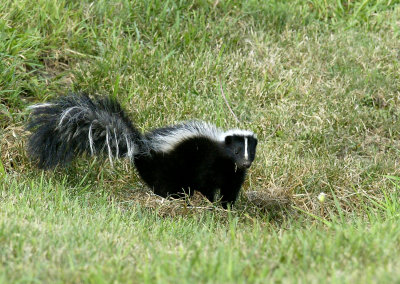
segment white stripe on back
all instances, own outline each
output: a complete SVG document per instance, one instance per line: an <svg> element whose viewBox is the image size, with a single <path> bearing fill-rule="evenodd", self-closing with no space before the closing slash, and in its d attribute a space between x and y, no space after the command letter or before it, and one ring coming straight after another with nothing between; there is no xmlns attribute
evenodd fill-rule
<svg viewBox="0 0 400 284"><path fill-rule="evenodd" d="M226 136L249 136L256 137L256 136L252 131L237 129L232 129L225 132L221 133L220 140L222 141L224 140Z"/></svg>
<svg viewBox="0 0 400 284"><path fill-rule="evenodd" d="M227 136L248 136L255 137L254 133L248 130L232 129L225 132L212 124L200 121L188 121L174 126L169 130L165 132L156 133L151 137L151 141L150 148L158 152L162 152L166 153L174 149L177 145L185 140L190 139L194 137L205 137L211 140L219 143L224 141ZM248 158L247 150L245 154Z"/></svg>

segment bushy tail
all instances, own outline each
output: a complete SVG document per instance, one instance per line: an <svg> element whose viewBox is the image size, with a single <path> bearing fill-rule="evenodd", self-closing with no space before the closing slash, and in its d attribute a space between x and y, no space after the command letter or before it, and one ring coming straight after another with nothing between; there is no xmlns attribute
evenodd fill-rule
<svg viewBox="0 0 400 284"><path fill-rule="evenodd" d="M31 157L38 160L39 167L44 168L50 168L70 162L75 156L86 152L92 155L104 154L107 155L112 163L112 159L125 156L132 159L135 154L139 152L140 144L143 139L142 135L134 126L117 101L111 98L100 98L90 99L89 96L82 94L74 94L68 96L59 98L53 102L34 105L29 108L32 110L32 118L27 127L32 133L29 139L28 146L28 152Z"/></svg>

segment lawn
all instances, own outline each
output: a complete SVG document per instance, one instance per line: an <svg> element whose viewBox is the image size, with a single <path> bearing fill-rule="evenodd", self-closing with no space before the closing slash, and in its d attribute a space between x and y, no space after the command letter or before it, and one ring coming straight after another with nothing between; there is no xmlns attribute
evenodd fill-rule
<svg viewBox="0 0 400 284"><path fill-rule="evenodd" d="M229 283L304 282L393 283L400 279L400 59L400 1L380 0L346 1L295 0L287 1L209 1L113 0L109 1L39 0L2 0L0 7L0 283L174 283ZM76 160L70 166L49 171L38 170L25 153L27 134L24 128L29 118L28 105L47 101L74 91L116 96L141 131L195 118L211 122L224 129L235 128L252 129L259 139L256 159L246 179L240 199L231 210L209 204L200 196L194 197L190 208L181 200L164 200L150 193L128 161L122 160L112 166L106 159L85 157ZM233 116L224 100L224 96L239 121ZM318 198L322 192L326 196L324 202Z"/></svg>

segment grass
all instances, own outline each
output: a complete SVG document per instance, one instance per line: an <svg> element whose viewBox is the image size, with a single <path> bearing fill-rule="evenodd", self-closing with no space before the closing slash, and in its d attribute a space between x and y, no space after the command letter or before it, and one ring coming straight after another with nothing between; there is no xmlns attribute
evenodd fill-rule
<svg viewBox="0 0 400 284"><path fill-rule="evenodd" d="M68 1L64 0L6 1L0 2L0 282L7 282L208 282L221 283L244 282L392 282L398 280L399 214L400 99L398 90L400 84L398 47L400 6L397 1L199 1ZM136 124L143 130L193 118L210 121L223 128L249 128L256 132L260 141L256 160L248 176L239 202L229 213L217 207L211 208L200 199L197 208L187 208L178 201L163 201L149 194L132 167L125 160L112 166L100 159L79 159L68 168L47 172L38 171L25 155L26 134L22 129L29 116L25 109L30 103L40 102L77 90L115 95L129 111ZM254 204L248 197L247 192L257 192L276 203ZM236 123L221 97L221 87L240 122ZM317 200L321 191L327 194L324 204Z"/></svg>
<svg viewBox="0 0 400 284"><path fill-rule="evenodd" d="M398 251L400 231L398 224L399 214L386 219L386 215L371 215L369 222L356 218L349 220L334 220L329 227L302 219L292 220L277 226L256 220L245 222L233 214L222 220L219 213L203 212L192 216L160 217L155 211L143 209L134 202L124 207L110 199L104 188L95 191L77 192L63 182L46 179L43 175L39 180L22 183L7 179L2 188L2 204L0 234L2 247L0 258L2 265L0 272L5 282L124 282L219 282L263 282L267 279L273 281L294 281L298 279L313 282L330 281L347 282L391 281L398 279L398 259L394 252Z"/></svg>

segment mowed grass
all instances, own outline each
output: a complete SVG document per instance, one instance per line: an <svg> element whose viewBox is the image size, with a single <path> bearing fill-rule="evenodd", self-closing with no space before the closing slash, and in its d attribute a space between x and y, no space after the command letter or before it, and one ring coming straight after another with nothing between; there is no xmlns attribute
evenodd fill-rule
<svg viewBox="0 0 400 284"><path fill-rule="evenodd" d="M392 282L399 279L400 210L399 193L400 113L399 32L400 7L397 1L136 1L5 1L0 2L0 282L105 282L208 282L221 283L244 282ZM26 134L23 127L29 116L25 106L63 95L71 91L84 91L117 97L140 129L144 130L194 118L209 121L225 129L237 127L252 129L259 137L257 157L248 175L243 192L257 191L275 202L273 206L255 205L243 194L235 207L228 212L219 207L200 206L189 208L173 201L161 201L144 191L145 187L130 164L124 160L112 167L101 158L80 158L66 169L44 172L38 170L25 154ZM237 123L224 102L222 92L239 119ZM324 203L319 202L317 197L322 191L327 195Z"/></svg>
<svg viewBox="0 0 400 284"><path fill-rule="evenodd" d="M0 253L2 282L90 282L97 283L126 282L141 283L145 282L178 283L209 282L221 283L246 282L264 283L271 281L309 282L342 281L365 283L375 281L392 283L399 278L397 251L400 244L400 233L398 213L390 218L376 215L370 220L355 219L351 221L336 222L328 227L303 220L284 222L278 226L254 220L245 222L233 213L223 221L218 213L205 212L189 216L159 217L156 211L146 210L132 203L124 207L110 199L104 188L79 193L64 183L42 177L35 181L23 183L7 179L3 184L1 198L2 203L0 233L0 238L2 249Z"/></svg>

